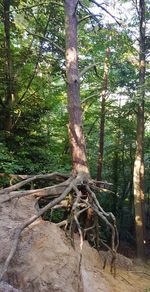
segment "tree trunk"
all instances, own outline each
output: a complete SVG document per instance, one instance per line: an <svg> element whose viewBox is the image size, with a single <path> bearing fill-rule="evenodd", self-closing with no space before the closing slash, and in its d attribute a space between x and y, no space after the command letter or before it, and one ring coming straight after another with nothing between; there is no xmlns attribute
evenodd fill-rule
<svg viewBox="0 0 150 292"><path fill-rule="evenodd" d="M112 205L111 209L114 215L116 216L117 205L117 201L118 185L118 178L119 180L118 174L119 176L118 170L119 162L118 151L116 150L114 151L113 162L113 166L112 164L113 170L113 174L112 178L113 182L113 188L114 194L112 196Z"/></svg>
<svg viewBox="0 0 150 292"><path fill-rule="evenodd" d="M97 176L97 180L102 180L102 175L103 157L104 142L104 138L105 130L104 132L105 122L105 105L108 88L108 59L110 54L110 50L108 47L106 50L106 55L104 65L104 79L102 95L101 112L100 128L99 141L99 148L98 161Z"/></svg>
<svg viewBox="0 0 150 292"><path fill-rule="evenodd" d="M69 130L69 135L72 155L73 173L75 175L80 172L83 173L88 174L89 172L87 164L85 149L85 141L82 126L82 115L80 103L80 87L78 69L78 64L77 41L77 24L76 9L78 1L76 0L65 0L65 18L66 40L66 65L67 83L68 89L67 93L68 99L69 124L68 128Z"/></svg>
<svg viewBox="0 0 150 292"><path fill-rule="evenodd" d="M5 69L6 91L5 100L4 104L5 104L4 116L3 129L7 131L11 131L12 125L12 109L14 98L13 80L12 65L11 55L10 42L10 15L9 17L10 9L10 0L4 0L3 3L4 10L3 14L4 26L4 38L5 58Z"/></svg>
<svg viewBox="0 0 150 292"><path fill-rule="evenodd" d="M137 244L137 253L138 257L144 257L144 144L143 146L144 140L144 104L145 90L144 86L145 82L145 0L139 0L139 16L140 24L139 22L140 36L140 42L139 65L139 84L138 97L140 98L139 103L137 117L137 133L136 150L134 166L133 182L134 188L134 194L135 216L135 224Z"/></svg>

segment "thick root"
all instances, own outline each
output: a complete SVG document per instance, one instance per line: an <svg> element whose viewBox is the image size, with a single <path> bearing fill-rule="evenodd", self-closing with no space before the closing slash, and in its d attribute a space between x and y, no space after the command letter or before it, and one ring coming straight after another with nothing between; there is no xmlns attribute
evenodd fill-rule
<svg viewBox="0 0 150 292"><path fill-rule="evenodd" d="M41 180L47 180L62 179L64 180L68 178L68 176L64 174L61 174L57 172L53 172L55 173L47 174L43 174L32 176L24 176L25 179L22 181L13 185L11 185L11 186L1 190L0 193L0 194L9 193L18 189L19 189L24 186L34 181ZM19 178L20 178L20 176L16 176Z"/></svg>
<svg viewBox="0 0 150 292"><path fill-rule="evenodd" d="M42 208L37 210L37 214L31 217L25 222L20 225L14 232L14 237L11 249L9 254L4 264L0 274L0 281L2 280L4 275L7 271L10 263L16 252L19 242L20 237L24 229L26 228L45 213L48 210L56 208L60 208L62 201L66 198L68 194L72 194L71 220L70 227L72 230L72 223L75 224L80 237L80 251L82 251L83 242L84 238L84 234L89 230L95 228L95 225L90 226L89 229L85 227L81 227L80 220L80 216L90 208L96 216L108 226L111 231L111 247L105 243L100 239L100 242L106 246L112 253L112 257L111 272L115 274L116 267L115 263L116 253L118 246L119 241L115 218L112 213L108 213L103 210L98 201L94 192L92 191L91 186L95 185L95 181L93 182L88 178L83 180L83 176L79 174L75 177L69 177L66 175L55 173L46 175L41 175L30 177L20 182L1 191L0 193L7 196L7 198L1 200L1 204L14 199L15 198L20 198L26 196L33 195L40 198L45 197L54 198L46 206ZM66 179L66 181L59 183L59 184L41 189L23 191L18 189L38 179L59 179L63 180ZM61 226L68 225L67 219L58 224ZM81 256L82 259L82 253Z"/></svg>

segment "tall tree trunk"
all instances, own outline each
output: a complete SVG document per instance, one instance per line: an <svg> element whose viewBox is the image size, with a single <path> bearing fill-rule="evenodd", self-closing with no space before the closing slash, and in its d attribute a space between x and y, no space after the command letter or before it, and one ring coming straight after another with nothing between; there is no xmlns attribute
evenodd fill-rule
<svg viewBox="0 0 150 292"><path fill-rule="evenodd" d="M134 166L133 184L134 186L134 195L135 215L135 224L137 243L137 253L138 257L144 257L144 150L144 144L143 146L144 140L144 104L145 90L144 86L145 82L145 0L139 0L139 16L140 24L139 22L140 42L139 65L139 83L138 96L140 99L138 108L137 119L137 133L136 150Z"/></svg>
<svg viewBox="0 0 150 292"><path fill-rule="evenodd" d="M7 131L11 131L12 125L12 109L14 98L13 80L12 65L11 55L10 42L10 0L4 0L3 3L4 10L3 14L4 28L4 38L5 58L5 70L6 86L5 103L4 101L5 106L4 113L4 118L3 129Z"/></svg>
<svg viewBox="0 0 150 292"><path fill-rule="evenodd" d="M82 115L80 103L80 86L78 70L78 64L77 41L77 22L76 11L78 0L65 0L65 18L66 40L66 65L67 83L68 89L67 93L68 97L69 124L68 128L69 130L69 135L71 147L72 156L73 170L73 174L75 175L80 172L88 174L89 172L87 164L85 149L85 141L82 126Z"/></svg>
<svg viewBox="0 0 150 292"><path fill-rule="evenodd" d="M99 136L99 148L98 159L97 176L97 180L101 180L102 178L102 174L103 158L104 140L105 129L104 131L105 124L105 106L107 94L108 88L108 61L110 53L110 49L108 47L106 50L106 55L104 65L104 74L103 89L102 93L101 112L100 129Z"/></svg>
<svg viewBox="0 0 150 292"><path fill-rule="evenodd" d="M116 150L115 149L113 159L113 163L112 168L113 166L113 174L112 178L113 182L113 185L114 189L113 187L114 194L112 196L112 205L111 209L114 215L116 216L117 202L118 185L118 178L119 180L118 174L119 176L118 170L119 162L118 151Z"/></svg>

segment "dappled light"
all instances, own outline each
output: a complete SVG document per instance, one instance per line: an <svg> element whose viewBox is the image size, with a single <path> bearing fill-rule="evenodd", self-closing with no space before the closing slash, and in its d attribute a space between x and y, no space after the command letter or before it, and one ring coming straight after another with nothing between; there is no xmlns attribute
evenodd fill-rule
<svg viewBox="0 0 150 292"><path fill-rule="evenodd" d="M148 77L149 65L148 22L149 16L148 5L145 0L135 1L117 1L81 0L17 1L2 0L0 6L1 23L0 42L0 214L0 291L16 291L42 292L46 291L77 292L127 292L149 292L150 228L149 148L149 82Z"/></svg>

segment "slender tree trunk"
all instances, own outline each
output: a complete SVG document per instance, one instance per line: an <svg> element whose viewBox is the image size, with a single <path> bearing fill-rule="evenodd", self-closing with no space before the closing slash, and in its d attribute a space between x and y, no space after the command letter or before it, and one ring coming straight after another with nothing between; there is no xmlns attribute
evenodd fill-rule
<svg viewBox="0 0 150 292"><path fill-rule="evenodd" d="M4 28L4 37L5 57L5 70L6 86L5 103L4 121L3 125L3 129L7 131L11 131L12 125L12 109L14 98L13 80L12 65L11 55L10 42L10 15L9 17L10 11L10 0L4 0L3 3L4 10L3 14Z"/></svg>
<svg viewBox="0 0 150 292"><path fill-rule="evenodd" d="M80 103L80 87L78 69L78 64L77 41L77 24L76 9L78 2L77 0L65 0L65 18L66 40L66 67L67 81L68 91L67 90L68 99L69 124L68 128L69 130L69 135L72 155L73 171L74 176L78 173L84 173L88 174L89 172L87 165L86 155L85 150L85 141L82 126L82 115Z"/></svg>
<svg viewBox="0 0 150 292"><path fill-rule="evenodd" d="M108 61L110 53L110 49L108 47L106 50L106 55L104 65L104 79L102 95L101 110L100 130L99 135L99 146L98 161L97 176L97 180L101 180L102 179L102 175L103 157L104 141L105 129L104 131L105 123L105 106L107 94L108 88Z"/></svg>
<svg viewBox="0 0 150 292"><path fill-rule="evenodd" d="M140 22L139 26L140 32L140 42L139 65L139 88L138 92L139 102L137 117L137 133L136 150L134 166L133 182L134 188L134 195L135 217L135 224L137 243L137 253L138 257L144 257L144 144L143 146L144 140L144 104L145 90L144 86L145 82L145 0L139 0L139 18Z"/></svg>
<svg viewBox="0 0 150 292"><path fill-rule="evenodd" d="M118 151L116 150L114 151L113 164L113 175L112 177L113 181L113 185L114 189L113 187L114 194L112 196L112 209L111 209L114 215L116 216L117 203L117 199L118 185L118 178L119 180L118 173L119 159L118 155Z"/></svg>

